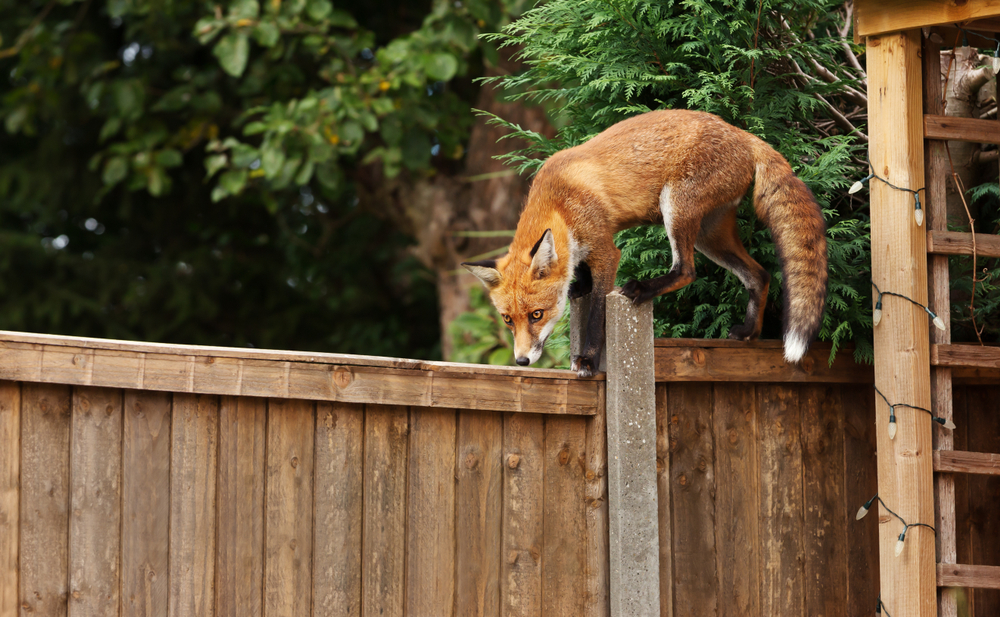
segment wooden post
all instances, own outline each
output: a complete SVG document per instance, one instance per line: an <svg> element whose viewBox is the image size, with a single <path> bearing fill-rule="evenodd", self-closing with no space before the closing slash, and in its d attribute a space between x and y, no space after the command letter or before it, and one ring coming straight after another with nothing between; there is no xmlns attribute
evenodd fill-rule
<svg viewBox="0 0 1000 617"><path fill-rule="evenodd" d="M607 296L606 336L607 360L607 426L610 559L610 593L611 617L658 617L660 612L659 599L659 551L656 460L656 421L652 302L635 307L630 300L615 291Z"/></svg>
<svg viewBox="0 0 1000 617"><path fill-rule="evenodd" d="M897 186L915 190L924 187L921 64L920 60L921 34L919 29L867 38L867 58L869 89L870 158L874 173ZM926 412L896 407L898 430L894 440L888 437L889 406L876 394L879 494L887 506L911 523L935 524L930 421ZM894 189L883 182L871 180L871 221L872 277L882 290L904 295L927 305L926 229L915 224L913 193ZM875 385L891 402L930 408L929 318L924 310L899 297L883 297L883 318L874 331ZM909 527L901 555L895 556L895 545L904 525L880 507L880 552L881 598L892 617L936 617L936 577L934 532L924 527Z"/></svg>

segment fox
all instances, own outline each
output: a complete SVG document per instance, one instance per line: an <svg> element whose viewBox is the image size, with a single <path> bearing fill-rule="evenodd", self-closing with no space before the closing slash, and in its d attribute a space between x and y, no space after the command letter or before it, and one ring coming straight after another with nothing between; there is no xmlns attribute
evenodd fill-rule
<svg viewBox="0 0 1000 617"><path fill-rule="evenodd" d="M770 229L781 265L783 293L784 356L787 363L799 363L820 328L826 301L827 275L826 227L822 212L809 188L796 176L787 160L763 140L709 113L687 110L662 110L648 112L620 121L582 144L554 153L534 177L507 254L501 257L461 264L485 285L492 303L513 335L515 364L526 367L540 358L545 343L565 310L568 299L592 294L582 349L571 358L571 369L581 377L591 377L597 369L604 340L606 295L613 290L621 253L613 241L616 232L639 225L664 224L673 260L668 274L647 280L629 280L619 291L637 305L696 281L694 250L733 273L750 293L744 323L730 328L729 339L754 340L760 335L771 275L748 254L737 233L737 207L752 185L755 215Z"/></svg>

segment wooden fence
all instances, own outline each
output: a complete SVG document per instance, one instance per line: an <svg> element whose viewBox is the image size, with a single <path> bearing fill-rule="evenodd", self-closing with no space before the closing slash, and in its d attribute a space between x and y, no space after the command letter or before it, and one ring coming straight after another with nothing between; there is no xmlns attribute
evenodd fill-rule
<svg viewBox="0 0 1000 617"><path fill-rule="evenodd" d="M171 346L0 333L0 557L0 616L81 615L605 616L610 609L603 380L576 380L567 372L313 354ZM872 614L878 592L878 524L874 517L855 522L854 513L876 490L872 370L844 360L829 368L821 345L802 367L783 367L778 346L710 341L656 341L656 397L661 616L735 615L831 616ZM996 477L958 488L967 513L960 541L972 564L1000 560L1000 536L990 509L1000 498ZM1000 452L1000 417L995 386L956 386L956 439L974 450ZM967 598L979 617L1000 613L995 593L978 590Z"/></svg>

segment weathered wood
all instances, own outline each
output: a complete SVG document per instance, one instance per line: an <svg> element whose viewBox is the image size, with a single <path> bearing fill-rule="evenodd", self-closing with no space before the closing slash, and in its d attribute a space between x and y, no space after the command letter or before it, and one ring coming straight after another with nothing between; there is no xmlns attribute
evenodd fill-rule
<svg viewBox="0 0 1000 617"><path fill-rule="evenodd" d="M1000 590L1000 566L969 565L957 564L937 564L937 585L943 587L962 587L982 589L993 589ZM977 614L991 614L984 610L977 604Z"/></svg>
<svg viewBox="0 0 1000 617"><path fill-rule="evenodd" d="M218 512L216 578L216 614L220 617L260 617L262 613L263 587L264 488L266 435L266 400L257 398L223 397L220 402L217 490L216 495Z"/></svg>
<svg viewBox="0 0 1000 617"><path fill-rule="evenodd" d="M501 548L501 494L502 418L493 414L460 410L458 417L457 453L456 522L457 547L456 562L456 615L472 617L485 617L499 614L499 559Z"/></svg>
<svg viewBox="0 0 1000 617"><path fill-rule="evenodd" d="M406 587L405 614L414 617L451 616L454 610L455 574L455 471L456 413L452 410L435 410L412 414L410 426L407 474L407 529L411 530L406 539Z"/></svg>
<svg viewBox="0 0 1000 617"><path fill-rule="evenodd" d="M902 33L869 38L866 52L869 90L869 123L880 128L870 135L869 150L872 167L889 182L897 186L917 189L924 186L922 86L920 58L921 36L919 29ZM897 414L898 433L892 441L884 427L888 425L889 407L879 399L877 403L879 494L890 507L908 521L932 524L935 520L933 486L931 424L918 414ZM912 195L877 181L871 188L871 216L872 277L882 290L903 294L921 303L927 304L926 230L914 223ZM875 383L889 400L929 408L930 403L929 319L921 308L894 303L874 332ZM930 617L937 614L936 587L930 583L935 577L934 536L928 528L911 528L907 534L905 552L898 558L894 555L899 526L887 523L880 530L881 597L893 617ZM924 11L931 3L920 0L903 7L895 0L878 4L880 12L890 5L899 17L913 14L912 6Z"/></svg>
<svg viewBox="0 0 1000 617"><path fill-rule="evenodd" d="M1000 3L995 0L982 0L975 2L942 2L935 0L858 0L855 6L856 24L857 31L861 37L931 26L980 19L988 19L1000 15ZM875 92L874 88L869 80L869 92Z"/></svg>
<svg viewBox="0 0 1000 617"><path fill-rule="evenodd" d="M953 367L973 367L983 369L1000 369L1000 347L983 346L968 344L936 344L930 346L930 354L931 362L934 366Z"/></svg>
<svg viewBox="0 0 1000 617"><path fill-rule="evenodd" d="M673 533L671 455L673 441L670 436L671 418L669 413L668 394L670 386L659 382L656 387L656 416L657 498L659 546L659 577L660 611L661 617L674 617L673 586Z"/></svg>
<svg viewBox="0 0 1000 617"><path fill-rule="evenodd" d="M804 582L805 602L805 615L820 617L835 617L843 614L844 601L848 588L847 546L849 536L844 521L853 520L844 505L845 485L843 407L840 388L820 385L801 386L800 397L804 519L803 538L805 554Z"/></svg>
<svg viewBox="0 0 1000 617"><path fill-rule="evenodd" d="M400 504L405 504L408 433L408 409L401 407L387 407L368 405L366 411L364 481L364 517L362 583L362 617L381 617L387 615L402 615L404 610L405 536L406 511Z"/></svg>
<svg viewBox="0 0 1000 617"><path fill-rule="evenodd" d="M542 416L521 414L508 414L504 416L503 437L504 446L503 463L503 499L500 597L501 601L501 615L505 617L542 617L542 611L543 482L544 456L544 429Z"/></svg>
<svg viewBox="0 0 1000 617"><path fill-rule="evenodd" d="M467 365L332 354L318 354L137 343L4 332L0 332L0 379L192 393L368 403L559 414L592 415L596 409L599 378L579 380L572 371Z"/></svg>
<svg viewBox="0 0 1000 617"><path fill-rule="evenodd" d="M548 417L545 423L544 448L544 485L543 502L542 585L541 614L547 617L575 617L583 614L585 602L584 585L586 561L585 479L586 459L585 447L586 431L585 422L582 418ZM612 363L613 352L609 351L609 367Z"/></svg>
<svg viewBox="0 0 1000 617"><path fill-rule="evenodd" d="M997 506L1000 501L1000 476L976 474L968 477L969 510L971 526L971 561L965 562L977 565L997 565L1000 558L1000 520L997 516ZM969 414L968 451L1000 453L1000 416L997 412L996 389L971 388L966 391ZM1000 586L975 591L975 615L1000 615Z"/></svg>
<svg viewBox="0 0 1000 617"><path fill-rule="evenodd" d="M315 614L332 617L358 617L361 613L361 576L362 552L361 539L363 526L364 410L362 405L322 402L317 404L315 460L315 532L313 593Z"/></svg>
<svg viewBox="0 0 1000 617"><path fill-rule="evenodd" d="M872 609L872 598L879 595L879 549L878 526L873 512L861 521L854 521L853 514L878 491L877 480L874 393L871 386L845 389L840 395L843 407L844 445L845 500L844 509L848 514L846 523L849 542L847 548L847 566L848 570L845 615L868 615Z"/></svg>
<svg viewBox="0 0 1000 617"><path fill-rule="evenodd" d="M268 404L266 479L265 484L264 591L264 617L311 616L313 520L313 468L315 417L314 403L306 401L271 399Z"/></svg>
<svg viewBox="0 0 1000 617"><path fill-rule="evenodd" d="M805 614L805 581L801 565L805 558L802 534L804 522L801 416L797 388L781 385L760 385L757 389L759 416L760 489L761 493L760 526L761 558L766 567L761 574L761 615Z"/></svg>
<svg viewBox="0 0 1000 617"><path fill-rule="evenodd" d="M122 588L121 592L122 614L143 617L166 617L168 613L170 477L170 451L171 395L163 393L127 391L124 396L124 421L122 497L123 507L122 536Z"/></svg>
<svg viewBox="0 0 1000 617"><path fill-rule="evenodd" d="M610 617L609 579L609 528L607 494L606 432L603 387L602 392L598 397L601 405L595 415L586 419L586 483L585 490L586 512L586 569L584 617Z"/></svg>
<svg viewBox="0 0 1000 617"><path fill-rule="evenodd" d="M714 389L713 413L713 432L716 438L715 464L716 490L715 530L719 584L719 615L761 615L759 577L762 566L758 540L760 536L759 521L760 485L758 445L758 413L754 388L736 384L717 384Z"/></svg>
<svg viewBox="0 0 1000 617"><path fill-rule="evenodd" d="M81 387L74 390L73 399L70 469L69 583L70 587L69 612L70 617L115 614L119 606L121 515L121 480L123 413L122 391Z"/></svg>
<svg viewBox="0 0 1000 617"><path fill-rule="evenodd" d="M923 119L925 138L931 140L972 142L977 143L1000 144L1000 124L995 120L926 114Z"/></svg>
<svg viewBox="0 0 1000 617"><path fill-rule="evenodd" d="M213 617L215 609L216 522L217 518L216 495L218 449L219 399L213 396L176 394L174 398L171 418L170 567L170 617Z"/></svg>
<svg viewBox="0 0 1000 617"><path fill-rule="evenodd" d="M0 444L5 444L0 450L0 617L15 617L18 613L18 560L20 501L20 463L21 441L20 425L21 409L21 385L15 382L1 381L0 386Z"/></svg>
<svg viewBox="0 0 1000 617"><path fill-rule="evenodd" d="M821 343L814 343L800 364L790 365L784 361L782 341L756 341L748 343L741 341L685 339L656 339L655 350L656 381L763 382L799 382L872 383L873 374L870 366L855 363L849 351L839 350L832 367L829 365L830 345Z"/></svg>
<svg viewBox="0 0 1000 617"><path fill-rule="evenodd" d="M670 462L673 526L674 615L694 616L716 616L718 608L717 549L715 543L715 457L712 431L713 421L712 414L713 396L711 384L678 384L669 385L666 415L670 418L671 457Z"/></svg>
<svg viewBox="0 0 1000 617"><path fill-rule="evenodd" d="M935 451L934 456L934 472L951 472L988 475L1000 475L1000 454L973 452L949 451Z"/></svg>
<svg viewBox="0 0 1000 617"><path fill-rule="evenodd" d="M68 590L69 466L69 450L71 407L69 387L24 384L22 389L21 432L20 576L21 609L26 613L49 615L66 615Z"/></svg>
<svg viewBox="0 0 1000 617"><path fill-rule="evenodd" d="M973 241L972 234L968 232L937 231L931 230L928 234L927 247L928 253L938 255L973 255ZM1000 236L978 232L975 237L975 253L981 258L1000 257ZM943 317L948 312L940 312ZM990 124L1000 124L995 121Z"/></svg>
<svg viewBox="0 0 1000 617"><path fill-rule="evenodd" d="M607 295L606 345L607 349L607 423L610 559L610 593L611 613L616 616L647 617L659 613L658 536L656 481L656 411L652 303L636 306L618 291Z"/></svg>

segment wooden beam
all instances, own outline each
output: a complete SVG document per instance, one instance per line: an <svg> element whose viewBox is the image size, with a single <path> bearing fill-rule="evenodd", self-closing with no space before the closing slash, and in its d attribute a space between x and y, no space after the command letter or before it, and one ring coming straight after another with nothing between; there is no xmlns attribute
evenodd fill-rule
<svg viewBox="0 0 1000 617"><path fill-rule="evenodd" d="M963 0L856 0L855 7L858 34L863 37L952 23L991 18L1000 16L1000 0L978 0L971 2Z"/></svg>
<svg viewBox="0 0 1000 617"><path fill-rule="evenodd" d="M1000 144L1000 124L996 120L973 118L966 118L926 114L924 118L924 124L925 138L933 140L963 141L977 143Z"/></svg>
<svg viewBox="0 0 1000 617"><path fill-rule="evenodd" d="M928 253L939 255L973 255L973 245L972 234L967 232L934 231L930 229L927 241ZM1000 257L1000 236L990 234L978 233L975 237L975 244L976 254L980 257L988 257L993 258Z"/></svg>
<svg viewBox="0 0 1000 617"><path fill-rule="evenodd" d="M956 451L936 451L934 455L934 472L963 473L985 475L1000 475L1000 454Z"/></svg>
<svg viewBox="0 0 1000 617"><path fill-rule="evenodd" d="M938 366L962 367L992 369L1000 369L1000 347L986 346L981 346L973 344L953 344L949 345L931 345L931 361L933 365Z"/></svg>
<svg viewBox="0 0 1000 617"><path fill-rule="evenodd" d="M937 569L938 587L958 587L988 589L1000 589L1000 566L969 565L955 564L938 564Z"/></svg>
<svg viewBox="0 0 1000 617"><path fill-rule="evenodd" d="M877 129L870 134L869 155L874 171L894 185L914 189L925 186L920 30L868 38L867 51L869 124ZM916 414L897 415L898 430L893 439L888 436L889 406L876 394L876 414L879 494L886 504L908 522L935 523L931 423ZM926 229L916 226L912 214L912 195L879 182L871 187L871 223L872 277L882 290L901 293L926 305L928 293L926 246ZM929 321L924 310L906 303L893 303L884 313L881 324L874 329L875 385L890 401L930 408L930 384ZM894 552L901 526L883 510L879 534L881 599L894 617L937 617L935 534L924 527L909 528L903 553L897 557ZM890 6L901 15L909 15L909 5L925 6L931 3L884 0L880 6ZM875 2L862 2L868 12L858 18L870 19Z"/></svg>

